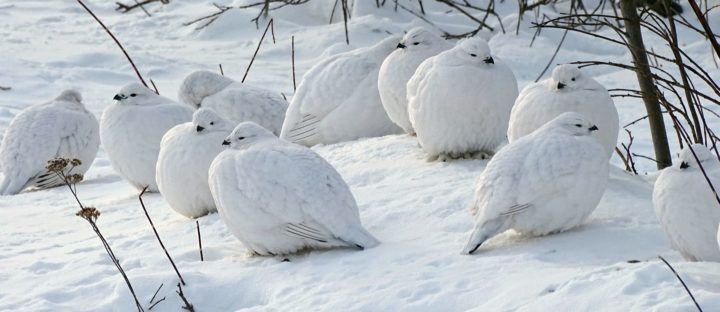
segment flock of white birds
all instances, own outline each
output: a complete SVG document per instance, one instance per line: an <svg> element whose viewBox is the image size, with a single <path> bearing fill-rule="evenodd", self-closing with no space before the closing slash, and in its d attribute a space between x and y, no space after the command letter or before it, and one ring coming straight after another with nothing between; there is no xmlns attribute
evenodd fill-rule
<svg viewBox="0 0 720 312"><path fill-rule="evenodd" d="M84 107L80 93L68 89L52 101L26 108L12 120L0 146L0 195L13 195L29 188L49 188L66 182L46 168L47 161L59 157L81 160L82 165L72 168L72 174L85 174L102 144L116 172L138 189L159 192L176 212L191 219L217 211L230 230L255 255L283 255L304 249L340 247L369 248L381 243L362 226L357 204L351 190L333 166L308 147L403 132L416 138L430 161L464 158L491 159L479 177L470 210L477 223L462 253L472 254L488 239L509 229L534 236L566 231L583 223L597 206L608 184L609 159L615 148L619 127L618 114L607 89L572 65L558 65L550 78L527 86L520 92L513 71L492 53L486 41L475 37L451 43L428 29L414 28L401 37L389 37L373 46L330 56L307 71L290 104L275 92L244 84L208 71L196 71L185 78L177 95L182 104L161 96L136 82L124 86L113 98L115 102L104 110L100 122ZM653 196L654 208L674 247L689 261L720 261L719 200L704 177L720 187L720 161L703 145L684 148L676 165L663 170L656 182Z"/></svg>

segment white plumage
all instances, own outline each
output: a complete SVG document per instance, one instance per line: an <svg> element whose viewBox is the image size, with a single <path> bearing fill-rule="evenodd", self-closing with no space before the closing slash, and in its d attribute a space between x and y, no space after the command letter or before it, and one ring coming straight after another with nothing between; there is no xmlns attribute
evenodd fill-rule
<svg viewBox="0 0 720 312"><path fill-rule="evenodd" d="M180 124L169 130L162 138L156 169L156 178L159 191L170 205L173 210L189 218L196 218L217 211L208 183L208 170L212 161L223 149L222 143L233 129L232 123L219 116L216 112L208 108L201 108L194 113L192 122Z"/></svg>
<svg viewBox="0 0 720 312"><path fill-rule="evenodd" d="M619 122L618 113L608 90L592 78L582 73L575 65L566 64L557 66L552 73L552 77L543 81L526 86L519 95L513 107L507 134L509 141L512 142L532 132L560 114L566 112L578 112L598 126L600 130L593 134L600 140L609 158L615 150L619 128Z"/></svg>
<svg viewBox="0 0 720 312"><path fill-rule="evenodd" d="M592 213L598 204L605 190L609 173L609 165L602 146L596 138L591 136L591 132L598 129L578 113L563 113L534 132L502 148L491 160L479 178L474 198L470 206L471 211L476 217L476 226L463 252L467 254L474 252L484 241L508 229L532 235L544 235L569 229L579 225Z"/></svg>
<svg viewBox="0 0 720 312"><path fill-rule="evenodd" d="M192 72L185 78L178 92L178 97L180 101L191 106L195 109L202 107L210 108L234 124L246 121L253 121L270 130L277 135L280 132L288 105L287 101L282 97L280 93L257 87L244 83L237 82L225 76L203 70Z"/></svg>
<svg viewBox="0 0 720 312"><path fill-rule="evenodd" d="M653 193L653 202L655 211L674 249L678 250L687 261L720 261L720 250L717 239L718 224L720 223L720 206L705 178L692 151L694 152L711 181L716 191L720 191L720 164L717 158L704 145L694 144L691 150L687 147L681 151L679 158L673 166L663 169L656 181Z"/></svg>
<svg viewBox="0 0 720 312"><path fill-rule="evenodd" d="M398 49L394 50L383 62L379 70L378 87L383 106L389 118L406 132L411 134L415 133L408 116L407 83L421 63L426 59L452 47L450 43L437 34L430 31L423 27L417 27L410 30L403 38L398 45Z"/></svg>
<svg viewBox="0 0 720 312"><path fill-rule="evenodd" d="M42 104L30 106L19 113L11 122L3 138L0 148L0 195L11 195L16 194L28 187L48 188L62 184L62 179L46 170L47 161L58 157L81 160L82 164L76 167L69 173L74 174L84 174L90 167L96 156L100 144L98 124L97 118L84 107L80 93L74 90L65 90L56 98L52 101Z"/></svg>
<svg viewBox="0 0 720 312"><path fill-rule="evenodd" d="M232 232L250 251L262 255L274 255L291 253L306 248L324 248L342 246L369 248L380 243L363 228L359 216L358 207L350 190L339 174L328 162L308 148L281 140L265 129L251 122L246 122L238 125L224 143L230 147L219 154L211 164L209 178L210 187L221 217Z"/></svg>
<svg viewBox="0 0 720 312"><path fill-rule="evenodd" d="M511 109L518 93L516 80L511 70L497 58L492 56L487 42L479 38L470 38L459 42L454 48L427 59L421 64L407 84L407 91L409 118L417 134L419 143L429 156L429 160L452 158L493 154L495 148L504 141Z"/></svg>
<svg viewBox="0 0 720 312"><path fill-rule="evenodd" d="M158 192L155 176L157 160L162 137L169 129L178 124L190 121L194 112L191 108L156 94L147 88L137 83L131 83L123 87L114 98L115 102L104 110L100 123L100 131L101 141L113 168L126 180L139 190L147 186L150 192Z"/></svg>
<svg viewBox="0 0 720 312"><path fill-rule="evenodd" d="M389 118L383 109L378 89L378 73L380 65L387 55L397 48L400 38L392 36L371 47L357 49L332 56L315 65L306 73L295 94L288 109L280 137L286 140L307 146L340 142L366 137L372 137L403 132Z"/></svg>

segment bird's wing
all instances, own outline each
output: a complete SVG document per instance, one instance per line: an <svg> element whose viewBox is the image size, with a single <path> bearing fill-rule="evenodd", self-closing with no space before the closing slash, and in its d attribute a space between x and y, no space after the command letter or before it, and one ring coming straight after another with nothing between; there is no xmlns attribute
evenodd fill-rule
<svg viewBox="0 0 720 312"><path fill-rule="evenodd" d="M357 88L373 73L377 74L377 70L379 66L375 60L352 53L344 53L330 58L313 67L304 77L289 107L282 132L282 138L295 142L305 140L318 135L317 129L324 118L331 112L341 106L349 99L353 99L353 95Z"/></svg>
<svg viewBox="0 0 720 312"><path fill-rule="evenodd" d="M242 165L238 167L239 180L239 190L249 197L274 218L282 220L288 233L297 236L303 236L327 240L336 239L349 231L355 230L359 225L359 216L356 203L348 187L334 168L318 155L308 149L288 144L278 144L261 149L245 151L237 160Z"/></svg>
<svg viewBox="0 0 720 312"><path fill-rule="evenodd" d="M244 121L253 121L277 134L278 134L288 106L288 102L283 99L279 93L245 84L232 84L216 94L207 97L203 99L202 106L211 108L224 115L223 117L236 123Z"/></svg>
<svg viewBox="0 0 720 312"><path fill-rule="evenodd" d="M418 95L422 83L426 76L432 69L435 66L434 57L430 57L421 63L416 70L407 83L407 99L410 106L418 102L412 100Z"/></svg>

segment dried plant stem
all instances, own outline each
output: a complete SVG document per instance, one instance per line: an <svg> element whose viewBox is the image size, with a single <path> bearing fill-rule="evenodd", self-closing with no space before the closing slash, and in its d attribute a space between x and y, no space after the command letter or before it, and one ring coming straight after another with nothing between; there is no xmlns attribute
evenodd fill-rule
<svg viewBox="0 0 720 312"><path fill-rule="evenodd" d="M661 261L665 263L665 264L672 272L675 276L680 282L688 294L699 311L701 312L703 311L702 309L689 289L686 284L669 262L665 260L662 256L658 256L658 257Z"/></svg>
<svg viewBox="0 0 720 312"><path fill-rule="evenodd" d="M224 76L224 72L223 69L222 64L219 64L219 69L222 76Z"/></svg>
<svg viewBox="0 0 720 312"><path fill-rule="evenodd" d="M177 275L183 285L185 285L184 279L182 277L174 262L161 239L157 231L151 218L150 217L142 198L146 191L148 187L146 186L141 192L138 197L142 208L145 214L159 243Z"/></svg>
<svg viewBox="0 0 720 312"><path fill-rule="evenodd" d="M136 66L127 52L122 45L118 40L113 34L95 14L80 0L76 0L100 25L113 40L123 53L132 67L140 81L145 87L149 87L145 81Z"/></svg>
<svg viewBox="0 0 720 312"><path fill-rule="evenodd" d="M7 91L11 90L11 87L4 86L0 86L0 91Z"/></svg>
<svg viewBox="0 0 720 312"><path fill-rule="evenodd" d="M349 13L347 4L347 0L340 0L342 5L342 9L344 24L345 36L346 42L349 46L349 34L347 24L349 16Z"/></svg>
<svg viewBox="0 0 720 312"><path fill-rule="evenodd" d="M187 300L184 294L180 283L178 283L177 286L178 290L176 292L180 297L184 303L184 306L182 306L182 309L191 312L195 312L194 306Z"/></svg>
<svg viewBox="0 0 720 312"><path fill-rule="evenodd" d="M201 234L200 229L199 222L200 221L196 220L197 237L198 237L199 250L201 262L204 261L204 257L203 252Z"/></svg>
<svg viewBox="0 0 720 312"><path fill-rule="evenodd" d="M270 19L267 26L262 35L255 50L250 62L242 79L243 84L246 79L250 69L255 59L264 39L269 29L271 29L271 32L273 40L273 44L275 44L275 40L273 24L273 19Z"/></svg>
<svg viewBox="0 0 720 312"><path fill-rule="evenodd" d="M296 83L295 64L295 55L294 40L294 36L292 36L291 39L291 48L292 68L292 74L293 86L293 90L296 91Z"/></svg>
<svg viewBox="0 0 720 312"><path fill-rule="evenodd" d="M538 82L543 76L549 68L552 63L556 57L559 51L565 40L567 34L569 30L567 29L566 29L552 56L548 62L543 70L534 81L534 82Z"/></svg>
<svg viewBox="0 0 720 312"><path fill-rule="evenodd" d="M157 95L160 95L159 91L157 87L152 79L149 79L154 90Z"/></svg>

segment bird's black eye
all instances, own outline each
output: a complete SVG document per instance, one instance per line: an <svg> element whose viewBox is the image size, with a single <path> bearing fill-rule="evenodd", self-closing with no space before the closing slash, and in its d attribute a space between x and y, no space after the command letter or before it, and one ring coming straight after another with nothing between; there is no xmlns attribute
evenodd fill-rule
<svg viewBox="0 0 720 312"><path fill-rule="evenodd" d="M210 125L214 125L214 122L210 122Z"/></svg>
<svg viewBox="0 0 720 312"><path fill-rule="evenodd" d="M138 95L134 93L133 93L129 95L132 97L136 97Z"/></svg>
<svg viewBox="0 0 720 312"><path fill-rule="evenodd" d="M470 56L474 57L478 57L477 56L476 54L470 54Z"/></svg>
<svg viewBox="0 0 720 312"><path fill-rule="evenodd" d="M575 126L579 128L583 126L580 124L575 124Z"/></svg>
<svg viewBox="0 0 720 312"><path fill-rule="evenodd" d="M418 45L421 43L417 42L414 42L413 45Z"/></svg>
<svg viewBox="0 0 720 312"><path fill-rule="evenodd" d="M573 78L571 78L571 81L575 81L576 80L573 76Z"/></svg>
<svg viewBox="0 0 720 312"><path fill-rule="evenodd" d="M246 138L242 136L237 138L239 139L237 140L242 140Z"/></svg>

